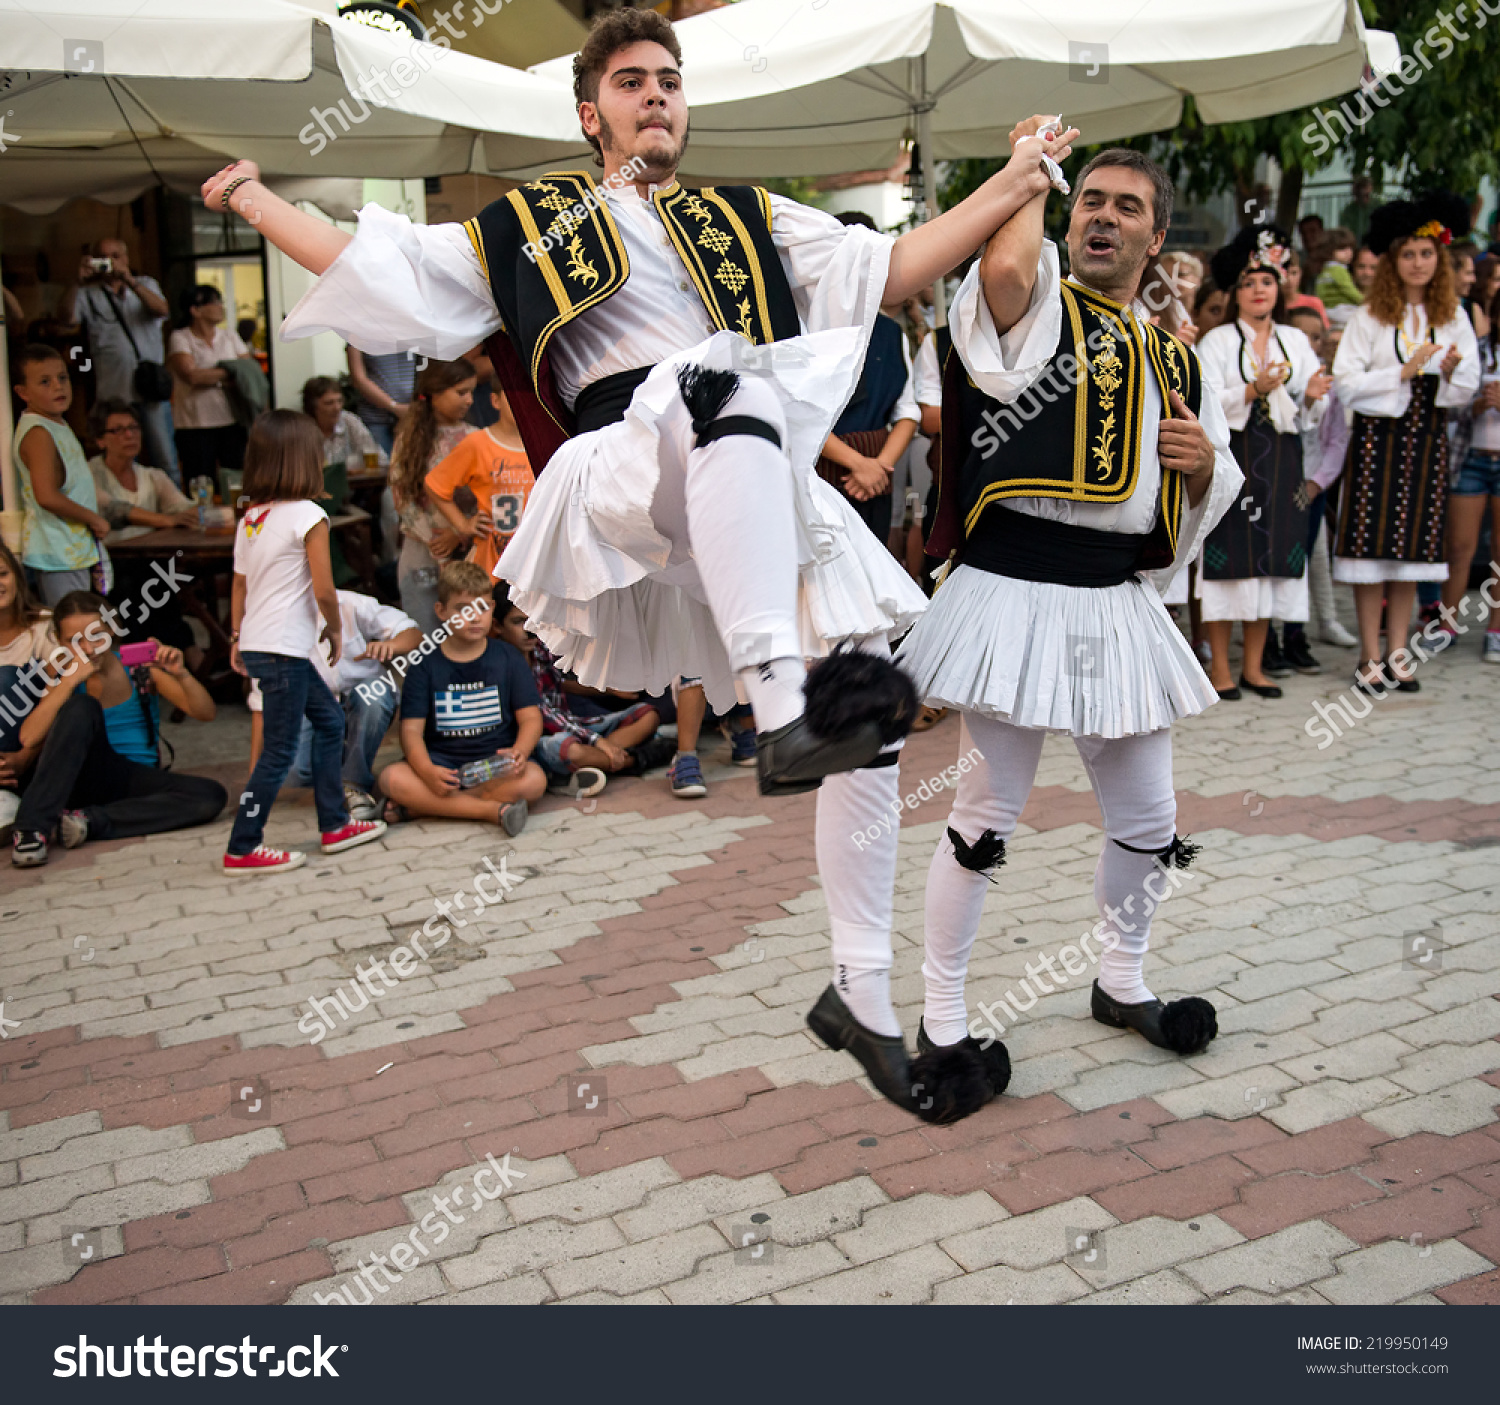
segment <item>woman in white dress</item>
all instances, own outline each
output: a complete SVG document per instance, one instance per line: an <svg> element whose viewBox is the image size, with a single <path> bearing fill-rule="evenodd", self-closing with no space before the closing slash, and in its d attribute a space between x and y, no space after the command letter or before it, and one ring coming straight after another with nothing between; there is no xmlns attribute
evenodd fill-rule
<svg viewBox="0 0 1500 1405"><path fill-rule="evenodd" d="M1418 581L1446 581L1445 532L1448 490L1446 411L1470 403L1480 384L1478 349L1472 326L1459 304L1445 246L1468 229L1467 204L1456 196L1430 195L1417 202L1395 201L1373 212L1367 243L1379 255L1375 277L1364 304L1351 317L1332 368L1339 398L1353 422L1342 477L1334 556L1334 579L1353 584L1363 654L1355 682L1366 692L1417 691L1420 685L1412 675L1413 652L1406 647ZM1386 605L1387 653L1380 648L1382 598Z"/></svg>
<svg viewBox="0 0 1500 1405"><path fill-rule="evenodd" d="M1212 652L1210 679L1222 700L1238 700L1242 688L1268 698L1279 698L1282 692L1263 671L1262 657L1271 618L1305 622L1309 615L1306 564L1308 501L1303 479L1301 431L1320 420L1331 381L1305 334L1285 322L1282 276L1291 254L1290 236L1272 226L1247 226L1212 259L1215 283L1229 290L1235 317L1204 334L1197 347L1207 379L1216 385L1230 431L1231 448L1246 478L1241 497L1206 540L1197 584L1203 619ZM1228 661L1233 622L1243 622L1244 650L1240 682L1235 685Z"/></svg>

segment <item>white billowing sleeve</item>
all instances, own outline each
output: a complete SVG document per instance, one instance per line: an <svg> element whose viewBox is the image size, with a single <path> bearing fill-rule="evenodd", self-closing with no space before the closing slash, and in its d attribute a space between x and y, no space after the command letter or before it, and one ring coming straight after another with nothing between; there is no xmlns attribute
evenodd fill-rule
<svg viewBox="0 0 1500 1405"><path fill-rule="evenodd" d="M281 336L289 340L330 330L368 355L414 352L442 360L458 359L502 326L489 286L467 233L460 224L418 225L373 203L360 210L358 233L282 323Z"/></svg>
<svg viewBox="0 0 1500 1405"><path fill-rule="evenodd" d="M1218 400L1229 428L1235 430L1243 429L1248 420L1250 407L1245 397L1245 385L1236 362L1240 343L1233 325L1213 328L1200 338L1195 348L1204 378L1203 398L1207 400L1211 395Z"/></svg>
<svg viewBox="0 0 1500 1405"><path fill-rule="evenodd" d="M920 430L921 414L914 388L915 376L907 340L903 333L902 340L902 352L907 371L907 378L900 394L891 412L890 421L891 426L904 419L914 421ZM931 340L930 334L925 340Z"/></svg>
<svg viewBox="0 0 1500 1405"><path fill-rule="evenodd" d="M1393 329L1376 322L1366 307L1359 307L1349 320L1332 366L1340 400L1349 419L1356 413L1397 416L1403 414L1409 402L1409 389L1401 378L1402 367L1392 347Z"/></svg>
<svg viewBox="0 0 1500 1405"><path fill-rule="evenodd" d="M842 327L861 327L864 332L866 347L884 296L894 238L861 226L845 226L829 214L776 194L770 194L773 241L781 254L799 315L808 333Z"/></svg>
<svg viewBox="0 0 1500 1405"><path fill-rule="evenodd" d="M1460 408L1470 403L1480 388L1482 371L1477 340L1468 317L1461 308L1454 319L1436 331L1436 339L1445 346L1456 346L1463 357L1450 377L1441 379L1435 402L1439 407ZM1429 365L1439 366L1442 359L1439 355Z"/></svg>
<svg viewBox="0 0 1500 1405"><path fill-rule="evenodd" d="M1279 329L1292 361L1291 375L1286 387L1297 408L1297 427L1299 432L1313 429L1318 426L1327 410L1328 397L1326 393L1310 406L1306 402L1306 391L1312 376L1321 370L1321 363L1305 333L1294 327L1286 326Z"/></svg>
<svg viewBox="0 0 1500 1405"><path fill-rule="evenodd" d="M1235 503L1244 482L1243 472L1230 451L1228 426L1221 407L1205 376L1200 407L1199 419L1215 451L1213 476L1208 489L1195 507L1184 507L1179 525L1177 549L1172 565L1146 574L1158 590L1164 593L1177 573L1196 557L1208 535Z"/></svg>
<svg viewBox="0 0 1500 1405"><path fill-rule="evenodd" d="M942 397L941 368L938 363L936 347L936 333L931 333L923 339L916 357L913 374L913 394L919 405L940 406Z"/></svg>
<svg viewBox="0 0 1500 1405"><path fill-rule="evenodd" d="M1061 330L1060 267L1055 243L1044 239L1031 299L1023 317L1003 336L996 330L979 277L980 262L977 258L959 289L949 319L954 345L976 388L1002 403L1012 403L1046 371L1058 347Z"/></svg>

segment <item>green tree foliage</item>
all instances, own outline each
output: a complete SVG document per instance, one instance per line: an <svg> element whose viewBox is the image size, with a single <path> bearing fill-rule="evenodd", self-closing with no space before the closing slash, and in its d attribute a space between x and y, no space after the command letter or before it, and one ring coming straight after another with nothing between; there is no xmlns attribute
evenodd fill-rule
<svg viewBox="0 0 1500 1405"><path fill-rule="evenodd" d="M1494 115L1500 93L1500 4L1492 19L1472 0L1468 6L1445 9L1429 0L1361 0L1367 25L1396 32L1403 55L1411 55L1421 76L1398 96L1382 82L1374 92L1387 106L1359 93L1322 101L1309 108L1245 122L1204 124L1191 97L1185 99L1181 121L1174 129L1116 143L1145 151L1162 162L1191 200L1231 191L1237 197L1242 219L1249 220L1257 157L1275 157L1284 174L1276 212L1278 223L1291 224L1304 178L1328 166L1341 151L1355 171L1367 171L1378 180L1383 168L1403 169L1408 187L1441 186L1466 194L1476 190L1482 177L1500 178L1500 125ZM944 209L966 196L1004 163L1000 158L952 162L939 185ZM1069 159L1069 174L1077 171L1101 146L1083 146ZM1447 16L1453 31L1444 28L1439 16ZM1419 62L1425 52L1431 69Z"/></svg>

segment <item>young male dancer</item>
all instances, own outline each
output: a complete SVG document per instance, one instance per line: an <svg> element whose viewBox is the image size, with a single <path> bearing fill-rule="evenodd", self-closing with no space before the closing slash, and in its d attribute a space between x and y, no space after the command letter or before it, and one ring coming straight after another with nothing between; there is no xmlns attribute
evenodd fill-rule
<svg viewBox="0 0 1500 1405"><path fill-rule="evenodd" d="M1176 838L1169 725L1216 702L1216 694L1145 573L1159 568L1162 584L1193 555L1243 483L1216 393L1205 391L1196 354L1150 324L1135 297L1148 258L1160 251L1170 219L1173 187L1161 168L1136 152L1112 148L1095 157L1079 175L1067 237L1071 276L1060 278L1057 248L1043 237L1044 190L993 236L955 298L944 388L941 480L929 555L948 556L952 568L899 654L925 703L962 710L961 752L975 747L984 759L960 778L948 828L932 860L926 897L925 1005L918 1050L967 1046L981 1051L996 1075L1009 1069L999 1030L969 1025L964 976L987 892L1030 790L1047 730L1073 736L1101 809L1106 836L1094 886L1101 913L1092 1015L1182 1054L1198 1052L1217 1034L1213 1006L1195 998L1163 1004L1142 981L1151 914L1161 897L1159 866L1186 862L1191 849ZM1076 969L1041 963L1060 986L1088 972L1074 950ZM1013 130L1012 143L1037 130L1034 118ZM1055 989L1033 972L1040 992Z"/></svg>
<svg viewBox="0 0 1500 1405"><path fill-rule="evenodd" d="M689 132L679 48L670 23L650 10L619 9L601 16L573 65L581 127L605 173L601 185L582 172L553 172L512 192L463 225L419 226L369 206L353 239L270 196L248 163L235 163L204 184L205 204L245 214L265 237L323 278L282 327L288 337L332 329L369 354L408 350L449 358L484 340L539 475L520 528L497 567L536 635L584 684L661 692L679 675L702 677L712 704L725 709L742 689L755 710L762 792L791 794L820 784L816 851L831 915L835 979L808 1019L823 1040L854 1053L884 1095L932 1119L946 1114L930 1089L917 1096L888 990L896 835L861 850L850 837L895 808L897 748L916 710L909 683L889 662L887 643L925 607L920 591L812 467L833 422L855 389L875 316L954 266L1049 182L1044 156L1066 157L1074 131L1027 144L969 200L899 239L854 226L751 186L688 190L675 180ZM808 675L803 660L834 654Z"/></svg>

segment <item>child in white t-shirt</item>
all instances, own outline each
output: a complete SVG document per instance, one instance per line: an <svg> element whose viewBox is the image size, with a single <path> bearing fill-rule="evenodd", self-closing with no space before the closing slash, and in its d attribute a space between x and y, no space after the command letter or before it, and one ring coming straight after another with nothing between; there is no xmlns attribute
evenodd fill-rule
<svg viewBox="0 0 1500 1405"><path fill-rule="evenodd" d="M249 504L236 529L232 607L234 669L257 682L262 699L264 746L241 799L222 866L232 872L280 871L302 866L306 854L270 848L262 843L267 814L294 761L304 715L312 725L311 770L323 853L338 852L378 838L386 829L384 822L351 820L340 780L344 735L344 712L317 670L311 655L326 642L330 667L338 663L342 648L340 611L332 577L327 516L312 498L323 491L322 437L313 418L287 409L263 413L251 428L245 457L243 490Z"/></svg>

